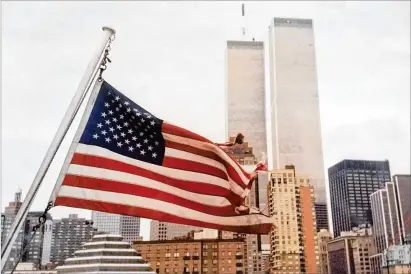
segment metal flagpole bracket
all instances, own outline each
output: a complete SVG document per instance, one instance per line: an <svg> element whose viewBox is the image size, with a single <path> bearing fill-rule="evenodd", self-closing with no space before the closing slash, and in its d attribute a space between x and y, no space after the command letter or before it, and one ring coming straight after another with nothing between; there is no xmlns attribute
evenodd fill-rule
<svg viewBox="0 0 411 274"><path fill-rule="evenodd" d="M99 73L98 81L101 82L103 81L102 75L103 73L107 68L107 63L111 63L111 59L108 57L109 53L111 50L111 44L115 39L115 30L109 27L103 27L103 31L108 31L112 33L111 37L109 39L108 45L105 50L104 55L99 68L100 72Z"/></svg>

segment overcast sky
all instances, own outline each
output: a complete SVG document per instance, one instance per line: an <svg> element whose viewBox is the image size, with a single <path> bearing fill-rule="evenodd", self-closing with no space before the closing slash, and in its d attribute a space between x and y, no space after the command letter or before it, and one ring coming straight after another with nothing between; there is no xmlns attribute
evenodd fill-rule
<svg viewBox="0 0 411 274"><path fill-rule="evenodd" d="M117 31L117 37L112 46L112 63L105 74L106 80L141 105L161 118L192 130L216 141L224 141L225 131L225 48L227 40L241 39L241 2L32 2L2 2L2 211L19 186L26 194L90 59L102 36L101 26L112 25ZM389 159L392 173L410 173L410 5L408 1L350 2L246 2L247 30L255 39L267 42L269 24L273 17L312 18L314 22L325 169L345 158L379 160ZM73 135L71 130L48 174L31 209L43 210L53 187ZM90 216L88 211L66 208L55 208L51 212L55 218L67 216L69 212L77 212L82 216ZM148 221L144 219L142 233L148 236Z"/></svg>

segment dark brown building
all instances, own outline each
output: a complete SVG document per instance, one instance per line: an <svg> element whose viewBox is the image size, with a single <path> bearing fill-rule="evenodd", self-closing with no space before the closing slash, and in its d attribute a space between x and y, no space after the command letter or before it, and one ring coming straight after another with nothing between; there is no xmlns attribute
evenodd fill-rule
<svg viewBox="0 0 411 274"><path fill-rule="evenodd" d="M197 274L201 273L240 274L244 274L244 249L245 243L243 239L205 239L201 240L183 239L181 240L155 241L135 241L132 246L145 260L151 264L152 269L161 274L166 273L186 273Z"/></svg>

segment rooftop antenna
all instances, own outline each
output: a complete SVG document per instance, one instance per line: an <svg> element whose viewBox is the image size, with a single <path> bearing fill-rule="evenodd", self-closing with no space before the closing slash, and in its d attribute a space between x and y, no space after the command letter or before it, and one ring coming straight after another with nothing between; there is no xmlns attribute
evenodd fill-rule
<svg viewBox="0 0 411 274"><path fill-rule="evenodd" d="M242 3L242 17L243 21L242 32L243 38L246 34L245 21L246 21L245 18L245 5L246 4Z"/></svg>

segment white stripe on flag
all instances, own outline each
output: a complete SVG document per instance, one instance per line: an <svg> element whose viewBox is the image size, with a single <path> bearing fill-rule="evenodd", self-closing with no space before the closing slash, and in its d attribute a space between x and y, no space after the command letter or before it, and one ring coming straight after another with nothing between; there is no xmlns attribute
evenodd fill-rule
<svg viewBox="0 0 411 274"><path fill-rule="evenodd" d="M76 153L84 154L89 155L101 157L121 162L138 167L172 178L180 180L186 180L195 181L200 183L216 185L230 190L229 182L223 179L210 175L189 171L174 169L156 165L134 159L118 154L107 149L95 146L87 145L80 143L76 149ZM241 193L237 195L241 195Z"/></svg>
<svg viewBox="0 0 411 274"><path fill-rule="evenodd" d="M148 209L158 211L179 217L218 225L229 226L246 226L273 223L272 219L263 215L258 214L228 217L223 217L211 215L193 210L180 206L162 201L157 200L144 197L139 197L138 199L133 195L80 188L62 185L58 197L66 197L87 200L97 202L103 202Z"/></svg>
<svg viewBox="0 0 411 274"><path fill-rule="evenodd" d="M67 174L113 181L113 185L117 181L145 187L165 192L189 200L206 205L219 206L227 206L232 204L226 199L222 197L195 193L171 186L151 179L135 175L128 173L100 168L78 165L71 164L68 169Z"/></svg>
<svg viewBox="0 0 411 274"><path fill-rule="evenodd" d="M244 184L248 186L249 180L243 173L243 172L230 156L228 156L221 148L214 144L199 141L187 138L174 135L165 133L163 133L164 138L167 140L196 148L217 153L217 155L223 159L234 168L239 175Z"/></svg>

